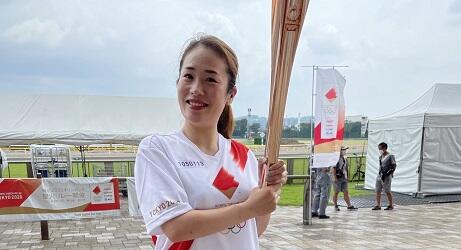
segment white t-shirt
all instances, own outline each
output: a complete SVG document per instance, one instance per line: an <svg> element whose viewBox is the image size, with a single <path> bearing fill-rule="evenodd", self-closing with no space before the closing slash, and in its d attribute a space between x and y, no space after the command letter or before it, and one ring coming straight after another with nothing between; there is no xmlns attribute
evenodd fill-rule
<svg viewBox="0 0 461 250"><path fill-rule="evenodd" d="M241 202L247 199L251 190L258 186L258 163L253 153L245 146L233 140L228 140L219 134L219 150L213 157L204 153L181 132L177 132L169 135L154 135L147 137L140 143L136 159L135 170L135 180L138 199L148 234L153 235L156 241L156 249L250 249L259 249L256 222L254 218L246 221L220 232L186 242L176 243L171 242L162 231L161 225L169 220L185 213L193 209L213 209Z"/></svg>

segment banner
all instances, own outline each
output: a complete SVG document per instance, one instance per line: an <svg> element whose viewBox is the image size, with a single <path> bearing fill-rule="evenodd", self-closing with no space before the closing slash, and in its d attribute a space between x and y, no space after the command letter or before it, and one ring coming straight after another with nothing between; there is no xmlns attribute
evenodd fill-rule
<svg viewBox="0 0 461 250"><path fill-rule="evenodd" d="M345 118L344 88L346 83L344 77L335 69L317 69L316 80L315 116L314 141L314 156L312 168L322 168L336 165L336 164L339 159L340 150L342 143L344 130Z"/></svg>
<svg viewBox="0 0 461 250"><path fill-rule="evenodd" d="M107 216L120 216L120 206L118 182L117 178L107 177L97 177L95 178L47 178L37 179L33 178L17 179L0 179L0 221L29 221L91 218Z"/></svg>
<svg viewBox="0 0 461 250"><path fill-rule="evenodd" d="M139 203L138 203L136 191L135 186L135 178L133 177L127 177L127 183L128 197L128 201L129 215L135 217L140 217L143 215L142 214L139 208Z"/></svg>

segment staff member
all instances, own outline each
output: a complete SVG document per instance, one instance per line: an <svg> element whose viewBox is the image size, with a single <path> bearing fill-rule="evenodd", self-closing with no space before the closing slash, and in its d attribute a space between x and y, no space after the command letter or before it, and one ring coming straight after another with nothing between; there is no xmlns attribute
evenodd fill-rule
<svg viewBox="0 0 461 250"><path fill-rule="evenodd" d="M346 202L348 210L354 210L358 209L352 205L350 201L350 197L348 191L348 178L347 173L348 167L348 163L345 157L348 147L342 145L340 152L340 156L338 162L335 167L332 168L333 183L334 189L333 200L335 211L341 211L337 204L339 192L343 192L345 202Z"/></svg>
<svg viewBox="0 0 461 250"><path fill-rule="evenodd" d="M324 168L318 168L314 170L316 172L315 189L314 200L312 210L312 217L317 217L320 219L327 219L331 218L326 214L326 207L327 207L330 194L331 180L331 170L329 166Z"/></svg>
<svg viewBox="0 0 461 250"><path fill-rule="evenodd" d="M393 205L393 197L391 191L391 186L393 175L395 171L397 165L396 164L395 156L391 154L387 150L388 146L384 141L378 145L379 153L380 151L379 162L380 166L378 175L376 179L375 189L376 193L376 205L371 210L381 210L381 194L384 190L387 196L389 205L383 210L393 210L394 206Z"/></svg>
<svg viewBox="0 0 461 250"><path fill-rule="evenodd" d="M7 168L8 164L6 155L0 148L0 178L2 178L3 170L5 168Z"/></svg>

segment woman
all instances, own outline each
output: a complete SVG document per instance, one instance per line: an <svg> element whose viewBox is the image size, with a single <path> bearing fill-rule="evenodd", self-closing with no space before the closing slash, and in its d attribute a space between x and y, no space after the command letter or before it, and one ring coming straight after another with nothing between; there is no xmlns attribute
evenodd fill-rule
<svg viewBox="0 0 461 250"><path fill-rule="evenodd" d="M140 143L136 159L135 174L137 195L148 233L152 236L157 249L259 249L258 236L262 234L268 225L270 214L276 207L277 194L286 179L286 171L282 160L269 167L267 178L260 178L262 168L266 169L265 160L257 161L253 153L245 146L231 139L233 127L233 117L230 105L237 92L235 85L238 71L237 57L231 48L221 40L213 36L203 35L189 42L180 58L179 76L177 80L177 94L180 108L185 120L182 130L171 134L149 136Z"/></svg>

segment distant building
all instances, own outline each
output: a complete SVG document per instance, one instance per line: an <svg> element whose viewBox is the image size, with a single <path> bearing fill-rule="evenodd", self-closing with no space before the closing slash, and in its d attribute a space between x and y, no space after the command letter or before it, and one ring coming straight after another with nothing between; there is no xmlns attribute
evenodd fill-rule
<svg viewBox="0 0 461 250"><path fill-rule="evenodd" d="M284 128L290 127L294 127L299 128L300 124L305 123L309 124L311 121L311 116L299 116L297 117L290 117L284 118L283 125ZM267 126L268 118L266 117L255 115L248 115L246 116L241 116L236 118L236 120L247 119L249 127L253 124L258 123L260 124L261 131L265 131ZM368 117L361 115L353 115L351 116L346 116L346 122L348 123L361 122L363 116L367 121Z"/></svg>
<svg viewBox="0 0 461 250"><path fill-rule="evenodd" d="M345 120L349 123L360 122L362 121L362 117L365 117L366 120L368 120L368 117L363 115L354 115L350 116L346 116Z"/></svg>

